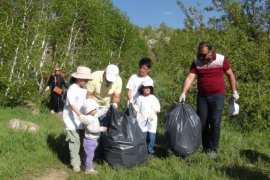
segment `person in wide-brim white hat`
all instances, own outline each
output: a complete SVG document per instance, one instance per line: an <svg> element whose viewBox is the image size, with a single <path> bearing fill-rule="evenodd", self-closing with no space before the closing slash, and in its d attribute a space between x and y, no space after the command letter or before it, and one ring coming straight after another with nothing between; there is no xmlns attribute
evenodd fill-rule
<svg viewBox="0 0 270 180"><path fill-rule="evenodd" d="M92 79L91 75L91 71L88 67L80 66L78 68L77 66L77 70L76 72L72 74L72 78L73 77L77 79L85 79L90 80Z"/></svg>
<svg viewBox="0 0 270 180"><path fill-rule="evenodd" d="M76 72L71 75L76 81L68 89L66 102L63 113L63 118L65 126L67 136L66 138L69 144L70 156L71 157L70 162L74 172L80 172L81 170L80 168L82 164L81 162L80 151L81 146L80 142L82 142L84 135L84 129L83 125L85 117L80 111L81 108L86 99L87 95L86 85L91 78L91 70L88 68L83 66L79 66Z"/></svg>

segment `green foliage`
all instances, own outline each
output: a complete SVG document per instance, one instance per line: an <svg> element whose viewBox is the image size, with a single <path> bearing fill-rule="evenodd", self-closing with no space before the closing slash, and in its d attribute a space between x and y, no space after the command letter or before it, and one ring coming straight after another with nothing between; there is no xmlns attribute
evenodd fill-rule
<svg viewBox="0 0 270 180"><path fill-rule="evenodd" d="M57 1L59 0L31 1L20 0L18 1L0 1L1 22L0 25L0 80L5 85L1 87L1 92L7 97L1 97L0 105L5 106L16 105L28 98L27 93L31 92L32 98L40 95L46 83L47 78L55 65L59 65L68 75L75 71L78 65L84 65L90 67L93 71L103 69L107 64L112 63L118 64L126 77L124 69L131 69L141 56L147 55L148 50L144 41L139 34L139 29L135 27L129 22L128 18L112 5L111 0L79 0L75 1L69 0ZM27 75L33 71L35 74L34 80L30 80ZM29 89L24 91L28 85ZM31 88L34 84L35 88Z"/></svg>

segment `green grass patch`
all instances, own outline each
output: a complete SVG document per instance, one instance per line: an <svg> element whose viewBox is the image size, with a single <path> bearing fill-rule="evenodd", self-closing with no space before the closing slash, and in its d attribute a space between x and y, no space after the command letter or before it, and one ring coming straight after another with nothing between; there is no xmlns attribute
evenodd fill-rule
<svg viewBox="0 0 270 180"><path fill-rule="evenodd" d="M129 169L113 169L105 163L101 164L95 163L95 168L99 171L99 175L93 176L86 175L82 173L73 173L69 167L69 154L67 145L65 142L65 135L63 123L59 117L52 115L48 112L44 112L36 116L32 115L30 110L22 108L16 108L12 109L4 109L0 110L0 135L1 139L0 144L0 179L28 179L39 174L47 169L54 168L66 171L69 175L69 179L89 179L89 177L96 179L179 179L270 179L270 130L258 132L242 132L238 129L225 122L223 124L221 138L219 156L215 159L210 159L200 151L185 159L181 159L167 152L164 148L166 144L162 124L159 128L156 151L156 157L148 162L147 164ZM27 121L34 122L40 126L40 132L37 134L26 133L21 131L15 131L8 129L8 121L13 118L18 118Z"/></svg>

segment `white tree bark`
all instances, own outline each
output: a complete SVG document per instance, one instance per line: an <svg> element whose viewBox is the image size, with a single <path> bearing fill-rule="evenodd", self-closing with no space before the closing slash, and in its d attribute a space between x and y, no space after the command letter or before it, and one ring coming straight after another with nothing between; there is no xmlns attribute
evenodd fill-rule
<svg viewBox="0 0 270 180"><path fill-rule="evenodd" d="M125 41L126 35L126 30L125 28L123 39L119 48L118 60L119 59L120 59L123 45Z"/></svg>

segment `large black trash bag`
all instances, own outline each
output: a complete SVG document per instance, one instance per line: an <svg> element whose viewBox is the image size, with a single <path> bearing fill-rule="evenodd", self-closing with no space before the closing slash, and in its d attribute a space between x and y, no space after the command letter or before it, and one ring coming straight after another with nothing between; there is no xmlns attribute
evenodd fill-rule
<svg viewBox="0 0 270 180"><path fill-rule="evenodd" d="M177 155L181 157L185 157L194 153L197 151L201 144L201 130L202 132L200 119L197 114L190 105L189 105L185 103L182 103L179 105L171 107L166 117L166 136L168 143L170 149Z"/></svg>
<svg viewBox="0 0 270 180"><path fill-rule="evenodd" d="M108 123L108 131L102 134L101 138L103 150L104 160L114 167L130 167L146 162L148 153L144 136L138 124L135 116L135 112L132 104L130 104L128 109L123 113L119 113L116 108L115 109L112 105L108 113L109 122Z"/></svg>

